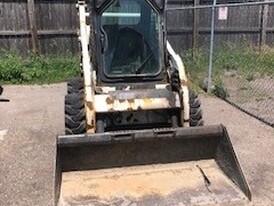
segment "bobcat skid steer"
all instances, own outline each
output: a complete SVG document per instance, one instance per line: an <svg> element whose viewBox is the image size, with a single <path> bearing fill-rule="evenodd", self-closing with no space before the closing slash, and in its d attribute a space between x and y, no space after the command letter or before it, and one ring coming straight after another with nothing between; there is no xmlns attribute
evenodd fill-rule
<svg viewBox="0 0 274 206"><path fill-rule="evenodd" d="M234 151L225 127L221 125L203 126L202 114L200 102L195 94L188 89L186 77L182 61L166 39L165 10L165 0L93 0L88 1L78 1L77 5L80 21L79 37L81 50L81 66L82 76L68 81L68 92L65 98L65 120L66 134L57 136L57 148L55 190L55 205L142 205L204 205L213 204L226 205L230 204L237 205L247 202L251 199L251 194Z"/></svg>

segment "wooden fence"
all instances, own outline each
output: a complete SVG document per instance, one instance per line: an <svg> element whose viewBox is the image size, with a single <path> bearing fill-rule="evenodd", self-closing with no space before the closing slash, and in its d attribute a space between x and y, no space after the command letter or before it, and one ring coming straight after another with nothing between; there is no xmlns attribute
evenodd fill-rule
<svg viewBox="0 0 274 206"><path fill-rule="evenodd" d="M245 6L233 7L226 7L227 12L226 19L221 18L219 8L216 8L215 19L215 37L214 44L219 45L220 43L229 42L237 44L250 44L259 46L268 45L272 46L274 38L274 4L270 5ZM209 49L210 37L211 15L211 8L206 9L196 9L194 12L192 9L177 11L168 11L167 16L168 35L171 41L178 51L184 51L193 47L205 47ZM193 0L190 5L185 5L176 0L169 0L168 8L176 8L184 6L189 6L207 3L205 1L199 2L201 0ZM222 3L227 3L223 1Z"/></svg>
<svg viewBox="0 0 274 206"><path fill-rule="evenodd" d="M17 50L24 53L28 52L30 50L38 50L42 53L49 54L67 53L68 52L74 53L78 51L77 28L78 22L77 12L75 6L77 1L71 0L0 0L0 48L7 49Z"/></svg>
<svg viewBox="0 0 274 206"><path fill-rule="evenodd" d="M30 50L38 51L44 54L54 54L77 53L78 49L77 31L78 23L78 19L75 6L76 0L0 0L0 48L6 50L17 50L23 53L27 53ZM220 20L217 8L216 12L216 39L215 43L226 42L228 41L236 44L244 42L250 44L260 45L265 44L272 45L274 38L274 6L269 5L265 6L246 6L227 8L227 20ZM168 11L167 15L168 37L176 50L180 52L193 47L206 46L209 44L210 34L211 9L194 10L191 9L182 11ZM196 5L205 3L198 0L191 1L175 0L168 0L168 8L180 7L194 4Z"/></svg>

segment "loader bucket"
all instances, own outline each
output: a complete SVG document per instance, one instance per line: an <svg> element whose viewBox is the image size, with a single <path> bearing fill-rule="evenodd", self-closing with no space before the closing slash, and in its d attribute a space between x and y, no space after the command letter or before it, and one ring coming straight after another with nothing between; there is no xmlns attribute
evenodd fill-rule
<svg viewBox="0 0 274 206"><path fill-rule="evenodd" d="M121 205L125 206L142 205L231 205L239 205L251 199L251 194L225 127L221 125L210 126L187 128L175 128L99 133L91 135L84 135L58 136L57 141L57 150L55 196L56 205Z"/></svg>

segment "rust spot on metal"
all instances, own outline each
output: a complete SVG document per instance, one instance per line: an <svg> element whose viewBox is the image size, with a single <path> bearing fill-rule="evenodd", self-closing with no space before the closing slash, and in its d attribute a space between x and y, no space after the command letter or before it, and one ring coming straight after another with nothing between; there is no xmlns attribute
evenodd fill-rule
<svg viewBox="0 0 274 206"><path fill-rule="evenodd" d="M129 104L127 110L128 111L133 111L134 109L135 100L133 99L129 99L127 100Z"/></svg>
<svg viewBox="0 0 274 206"><path fill-rule="evenodd" d="M127 100L121 99L119 99L120 104L121 103L126 101Z"/></svg>
<svg viewBox="0 0 274 206"><path fill-rule="evenodd" d="M91 110L95 109L94 108L94 106L92 102L86 101L85 102L86 106Z"/></svg>
<svg viewBox="0 0 274 206"><path fill-rule="evenodd" d="M181 80L181 85L186 86L187 86L187 81L185 80Z"/></svg>
<svg viewBox="0 0 274 206"><path fill-rule="evenodd" d="M90 125L87 125L87 133L92 134L94 133L94 126ZM92 124L93 124L93 123L92 122Z"/></svg>
<svg viewBox="0 0 274 206"><path fill-rule="evenodd" d="M109 104L113 104L114 102L114 101L111 97L107 97L106 99L106 103Z"/></svg>
<svg viewBox="0 0 274 206"><path fill-rule="evenodd" d="M144 98L146 99L143 99L145 106L145 108L151 107L150 106L152 103L152 99L148 98Z"/></svg>
<svg viewBox="0 0 274 206"><path fill-rule="evenodd" d="M87 117L87 123L86 127L87 133L91 134L95 132L95 115L94 106L93 102L87 101L85 100L86 113Z"/></svg>

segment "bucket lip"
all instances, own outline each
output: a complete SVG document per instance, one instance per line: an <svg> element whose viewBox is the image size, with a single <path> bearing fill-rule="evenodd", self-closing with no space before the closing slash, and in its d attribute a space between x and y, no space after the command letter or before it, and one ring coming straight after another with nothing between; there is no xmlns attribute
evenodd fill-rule
<svg viewBox="0 0 274 206"><path fill-rule="evenodd" d="M57 135L57 147L68 147L82 145L87 144L85 145L94 144L106 144L122 142L130 142L145 141L151 139L185 139L193 138L212 137L218 137L222 136L225 132L225 126L221 125L210 125L198 127L188 127L168 128L137 130L117 131L101 133L89 134L61 135Z"/></svg>

